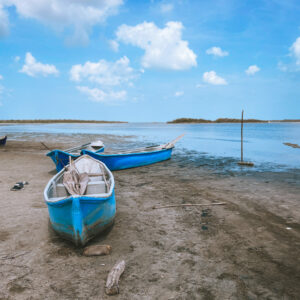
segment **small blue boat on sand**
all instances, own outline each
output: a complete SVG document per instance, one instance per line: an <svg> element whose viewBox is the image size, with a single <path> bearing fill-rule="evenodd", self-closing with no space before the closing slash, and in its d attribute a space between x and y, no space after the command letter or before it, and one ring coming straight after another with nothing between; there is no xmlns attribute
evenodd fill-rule
<svg viewBox="0 0 300 300"><path fill-rule="evenodd" d="M84 154L54 176L47 185L44 191L44 198L48 207L50 222L54 230L64 238L70 240L77 246L83 246L91 239L104 230L113 224L116 211L116 206L114 189L115 185L113 176L109 169L101 162L94 159Z"/></svg>
<svg viewBox="0 0 300 300"><path fill-rule="evenodd" d="M97 153L84 149L82 151L83 154L86 154L104 163L111 171L118 170L143 166L159 162L170 159L172 154L172 151L176 142L183 137L183 134L167 144L155 146L141 148L129 150L122 151L106 151L102 153Z"/></svg>
<svg viewBox="0 0 300 300"><path fill-rule="evenodd" d="M54 163L56 167L57 172L61 171L65 166L69 164L69 161L70 157L74 160L81 156L81 152L83 149L87 149L91 151L96 153L104 151L104 144L100 141L96 141L94 142L88 143L75 147L69 149L63 150L56 149L49 152L46 155L50 157Z"/></svg>
<svg viewBox="0 0 300 300"><path fill-rule="evenodd" d="M4 146L6 144L7 136L4 136L0 137L0 146Z"/></svg>

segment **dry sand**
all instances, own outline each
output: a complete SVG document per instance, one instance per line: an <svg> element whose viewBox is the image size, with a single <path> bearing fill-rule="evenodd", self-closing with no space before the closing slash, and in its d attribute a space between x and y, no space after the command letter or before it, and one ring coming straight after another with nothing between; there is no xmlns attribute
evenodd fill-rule
<svg viewBox="0 0 300 300"><path fill-rule="evenodd" d="M149 166L115 172L117 209L115 224L109 232L93 240L90 244L110 244L113 250L111 255L99 257L84 257L81 250L64 241L53 232L49 225L47 208L43 200L43 190L47 182L55 173L53 164L39 142L8 141L6 147L0 149L0 290L0 299L190 299L299 299L300 291L300 244L299 173L289 174L282 173L236 176L218 175L204 168L194 168L192 163L185 163L182 157L177 159L175 154L172 160ZM105 296L104 289L106 277L113 264L120 259L126 260L126 269L120 280L120 294L116 296ZM226 202L225 206L174 208L152 210L152 205L191 203L207 203ZM63 148L72 144L59 144L60 137L48 138L44 136L41 140L46 141L49 147ZM14 192L9 189L18 181L29 181L24 190Z"/></svg>

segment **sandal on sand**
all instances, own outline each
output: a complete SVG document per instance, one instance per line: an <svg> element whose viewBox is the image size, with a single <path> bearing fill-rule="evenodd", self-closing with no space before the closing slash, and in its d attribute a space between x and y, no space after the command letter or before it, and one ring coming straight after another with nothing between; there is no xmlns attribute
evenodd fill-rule
<svg viewBox="0 0 300 300"><path fill-rule="evenodd" d="M13 191L17 191L20 190L24 188L24 185L28 185L28 182L24 181L25 182L18 182L9 190Z"/></svg>

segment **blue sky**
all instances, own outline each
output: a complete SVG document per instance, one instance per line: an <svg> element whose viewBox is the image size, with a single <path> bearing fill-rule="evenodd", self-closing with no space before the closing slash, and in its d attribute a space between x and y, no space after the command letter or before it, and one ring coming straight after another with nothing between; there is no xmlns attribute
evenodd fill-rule
<svg viewBox="0 0 300 300"><path fill-rule="evenodd" d="M223 0L201 1L175 0L171 1L81 0L74 1L62 0L0 0L0 119L82 119L136 121L166 121L181 117L215 119L219 117L240 117L240 112L244 108L246 118L274 119L300 118L300 2L296 0L267 0L254 1Z"/></svg>

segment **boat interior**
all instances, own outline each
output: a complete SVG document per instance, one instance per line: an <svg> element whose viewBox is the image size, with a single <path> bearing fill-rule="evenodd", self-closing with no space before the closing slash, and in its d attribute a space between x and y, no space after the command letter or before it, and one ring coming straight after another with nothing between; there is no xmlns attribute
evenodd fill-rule
<svg viewBox="0 0 300 300"><path fill-rule="evenodd" d="M64 150L64 152L67 152L74 155L79 155L81 154L81 150L86 149L90 151L95 152L103 148L103 144L102 146L94 145L91 144L93 143L88 143L86 144L85 144L75 147Z"/></svg>
<svg viewBox="0 0 300 300"><path fill-rule="evenodd" d="M156 151L165 150L174 148L175 143L181 139L185 134L182 134L175 139L170 142L166 143L166 144L150 146L141 148L129 149L121 150L109 149L105 149L105 150L101 155L120 154L142 153L144 153Z"/></svg>
<svg viewBox="0 0 300 300"><path fill-rule="evenodd" d="M116 149L108 149L101 153L101 155L118 154L123 154L140 153L145 153L149 152L158 151L164 149L164 145L158 145L156 146L145 147L141 148L129 149L120 150Z"/></svg>
<svg viewBox="0 0 300 300"><path fill-rule="evenodd" d="M102 163L91 158L82 156L74 162L76 166L78 173L88 173L88 180L87 187L84 194L79 196L104 197L108 197L110 194L111 187L113 183L112 175L107 170ZM48 199L47 201L53 202L58 201L71 196L63 182L64 171L58 175L58 176L54 178L47 192Z"/></svg>

